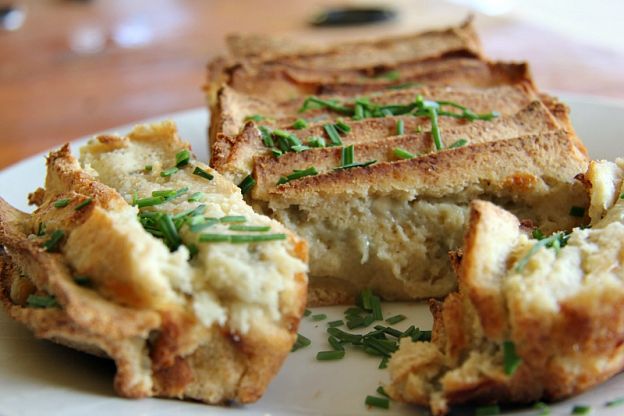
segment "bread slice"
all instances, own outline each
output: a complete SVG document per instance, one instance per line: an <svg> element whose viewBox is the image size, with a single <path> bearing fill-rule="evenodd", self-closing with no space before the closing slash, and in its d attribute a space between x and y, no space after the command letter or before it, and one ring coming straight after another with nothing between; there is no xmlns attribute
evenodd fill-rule
<svg viewBox="0 0 624 416"><path fill-rule="evenodd" d="M275 221L254 212L243 200L239 189L190 155L188 144L180 140L171 122L138 126L127 136L98 136L81 149L81 164L71 154L67 145L49 155L45 189L38 189L30 199L39 206L33 214L22 213L0 201L1 284L0 296L9 315L31 328L37 336L116 360L115 391L126 397L156 396L193 399L209 403L252 402L259 399L292 347L306 298L307 244ZM201 242L204 235L238 235L238 240L249 241L248 233L277 239L263 242ZM267 231L227 229L230 220ZM191 225L205 226L204 230L193 232ZM61 235L56 245L49 243L53 237Z"/></svg>
<svg viewBox="0 0 624 416"><path fill-rule="evenodd" d="M445 415L451 405L470 403L528 403L539 400L558 400L581 392L605 380L624 369L624 316L619 309L624 301L624 200L619 197L624 191L622 169L624 164L621 159L617 165L609 162L593 162L588 175L592 190L616 190L616 197L602 198L603 191L592 191L592 228L577 228L567 237L567 245L559 249L547 247L527 235L514 215L488 202L475 201L471 204L470 219L464 247L458 267L459 291L448 296L443 302L431 301L431 309L434 316L433 339L431 343L404 341L390 361L391 384L385 389L394 399L429 406L434 415Z"/></svg>

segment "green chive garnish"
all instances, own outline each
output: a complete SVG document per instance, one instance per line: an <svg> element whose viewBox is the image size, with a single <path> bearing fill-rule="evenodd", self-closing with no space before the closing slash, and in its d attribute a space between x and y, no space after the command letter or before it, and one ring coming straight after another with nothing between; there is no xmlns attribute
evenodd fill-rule
<svg viewBox="0 0 624 416"><path fill-rule="evenodd" d="M318 172L315 167L310 167L303 170L295 170L292 174L285 176L280 177L277 183L279 185L308 176L314 176L318 174Z"/></svg>
<svg viewBox="0 0 624 416"><path fill-rule="evenodd" d="M450 149L458 148L464 146L468 143L468 140L463 138L461 138L456 141L449 146L447 147Z"/></svg>
<svg viewBox="0 0 624 416"><path fill-rule="evenodd" d="M203 230L220 222L217 219L213 218L205 218L199 217L200 219L191 224L190 229L192 232L197 233Z"/></svg>
<svg viewBox="0 0 624 416"><path fill-rule="evenodd" d="M77 285L86 287L91 286L92 282L90 278L87 276L74 276L73 279L74 281Z"/></svg>
<svg viewBox="0 0 624 416"><path fill-rule="evenodd" d="M382 386L379 386L376 391L377 391L377 393L385 397L388 397L389 399L389 396L385 391Z"/></svg>
<svg viewBox="0 0 624 416"><path fill-rule="evenodd" d="M350 145L346 147L343 147L342 149L341 164L342 166L354 164L354 145Z"/></svg>
<svg viewBox="0 0 624 416"><path fill-rule="evenodd" d="M135 201L138 208L145 208L143 207L153 206L161 204L165 202L165 198L161 196L158 196L154 197L149 197L138 199Z"/></svg>
<svg viewBox="0 0 624 416"><path fill-rule="evenodd" d="M569 215L575 217L583 218L585 214L585 208L578 206L573 206L570 208Z"/></svg>
<svg viewBox="0 0 624 416"><path fill-rule="evenodd" d="M316 314L309 317L313 320L311 321L319 321L324 320L328 317L327 316L326 314Z"/></svg>
<svg viewBox="0 0 624 416"><path fill-rule="evenodd" d="M505 374L509 375L513 375L523 360L516 354L515 344L510 341L503 341L503 354L504 368Z"/></svg>
<svg viewBox="0 0 624 416"><path fill-rule="evenodd" d="M357 102L356 102L354 110L354 114L352 118L354 120L362 120L364 117L364 108L362 104Z"/></svg>
<svg viewBox="0 0 624 416"><path fill-rule="evenodd" d="M160 216L157 221L164 238L165 242L171 251L175 251L182 243L182 241L179 235L176 227L170 214L165 213Z"/></svg>
<svg viewBox="0 0 624 416"><path fill-rule="evenodd" d="M389 409L389 403L390 403L388 398L383 398L372 396L366 396L365 403L368 406L386 409Z"/></svg>
<svg viewBox="0 0 624 416"><path fill-rule="evenodd" d="M607 402L605 405L607 407L616 407L624 404L624 397Z"/></svg>
<svg viewBox="0 0 624 416"><path fill-rule="evenodd" d="M311 344L311 340L304 336L298 333L297 336L296 340L291 350L291 352L297 351L297 350L308 346Z"/></svg>
<svg viewBox="0 0 624 416"><path fill-rule="evenodd" d="M488 405L490 406L485 406L477 407L475 411L475 416L486 416L499 415L500 413L500 407L497 405Z"/></svg>
<svg viewBox="0 0 624 416"><path fill-rule="evenodd" d="M305 317L309 316L312 312L310 309L305 309L303 315Z"/></svg>
<svg viewBox="0 0 624 416"><path fill-rule="evenodd" d="M169 168L162 171L161 170L160 176L163 177L167 177L171 176L179 171L178 167L174 167L176 166Z"/></svg>
<svg viewBox="0 0 624 416"><path fill-rule="evenodd" d="M191 155L190 151L188 149L184 149L175 155L176 163L176 167L181 167L185 165L189 162Z"/></svg>
<svg viewBox="0 0 624 416"><path fill-rule="evenodd" d="M262 139L265 146L271 148L275 145L273 140L271 136L271 132L269 128L265 126L259 126L259 131L260 129Z"/></svg>
<svg viewBox="0 0 624 416"><path fill-rule="evenodd" d="M195 175L199 176L208 180L212 180L214 177L214 175L213 175L199 167L195 167L195 168L192 173Z"/></svg>
<svg viewBox="0 0 624 416"><path fill-rule="evenodd" d="M345 106L341 105L335 100L324 100L317 97L312 96L307 98L306 99L302 106L298 111L300 112L304 112L308 110L315 109L326 108L330 110L341 114L350 116L353 115L353 110Z"/></svg>
<svg viewBox="0 0 624 416"><path fill-rule="evenodd" d="M578 415L585 415L590 413L591 411L591 407L586 405L575 405L572 410L571 414Z"/></svg>
<svg viewBox="0 0 624 416"><path fill-rule="evenodd" d="M152 165L145 165L144 170L149 172L152 171L153 167Z"/></svg>
<svg viewBox="0 0 624 416"><path fill-rule="evenodd" d="M272 228L269 226L263 226L241 225L231 225L230 227L229 225L229 230L238 231L260 232L265 232L270 230Z"/></svg>
<svg viewBox="0 0 624 416"><path fill-rule="evenodd" d="M389 360L389 357L384 356L381 360L378 366L379 369L383 369L387 368Z"/></svg>
<svg viewBox="0 0 624 416"><path fill-rule="evenodd" d="M246 235L237 235L215 234L200 234L199 239L200 242L227 242L235 244L253 243L271 241L282 240L286 240L286 234L268 234Z"/></svg>
<svg viewBox="0 0 624 416"><path fill-rule="evenodd" d="M190 197L186 200L189 202L199 202L203 200L205 195L201 192L196 192L189 196Z"/></svg>
<svg viewBox="0 0 624 416"><path fill-rule="evenodd" d="M376 76L376 78L381 78L385 79L389 81L398 81L400 78L400 74L398 70L391 70L384 73L382 73Z"/></svg>
<svg viewBox="0 0 624 416"><path fill-rule="evenodd" d="M383 320L383 316L381 307L380 298L377 296L372 296L371 302L372 312L373 319L377 321L382 320Z"/></svg>
<svg viewBox="0 0 624 416"><path fill-rule="evenodd" d="M64 231L60 230L55 230L47 241L43 243L43 247L45 251L52 252L56 252L58 249L58 245L65 235Z"/></svg>
<svg viewBox="0 0 624 416"><path fill-rule="evenodd" d="M624 200L624 194L623 192L620 196L621 197L619 198Z"/></svg>
<svg viewBox="0 0 624 416"><path fill-rule="evenodd" d="M60 306L57 301L55 297L51 295L38 295L30 294L27 299L26 302L28 306L36 308L45 308L58 307Z"/></svg>
<svg viewBox="0 0 624 416"><path fill-rule="evenodd" d="M397 157L401 159L412 159L417 156L403 149L399 148L394 148L393 150L393 154Z"/></svg>
<svg viewBox="0 0 624 416"><path fill-rule="evenodd" d="M416 87L421 85L423 85L418 83L412 82L405 82L407 83L403 83L386 87L386 89L393 90L397 90L411 88Z"/></svg>
<svg viewBox="0 0 624 416"><path fill-rule="evenodd" d="M540 413L538 413L538 416L546 416L550 415L550 410L549 406L542 402L538 402L534 404L533 408L540 411Z"/></svg>
<svg viewBox="0 0 624 416"><path fill-rule="evenodd" d="M537 253L542 247L558 249L564 247L567 243L569 236L562 232L557 232L550 236L542 238L535 244L531 248L524 257L520 259L517 263L515 267L515 272L521 272L528 263L531 257Z"/></svg>
<svg viewBox="0 0 624 416"><path fill-rule="evenodd" d="M443 146L439 129L437 108L432 107L427 108L431 122L431 132L434 143L436 150L442 150Z"/></svg>
<svg viewBox="0 0 624 416"><path fill-rule="evenodd" d="M334 350L339 351L344 351L345 349L341 342L336 338L332 336L329 336L328 339L329 344L331 345Z"/></svg>
<svg viewBox="0 0 624 416"><path fill-rule="evenodd" d="M338 170L349 169L357 167L366 167L373 164L377 162L377 160L369 160L371 161L363 162L359 162L341 166L333 169Z"/></svg>
<svg viewBox="0 0 624 416"><path fill-rule="evenodd" d="M245 216L235 215L231 215L229 216L225 216L218 219L222 223L242 223L246 221L246 217Z"/></svg>
<svg viewBox="0 0 624 416"><path fill-rule="evenodd" d="M343 134L346 134L350 132L351 131L351 127L344 122L345 121L338 119L334 126L337 130L338 131Z"/></svg>
<svg viewBox="0 0 624 416"><path fill-rule="evenodd" d="M299 130L308 127L308 122L307 124L306 120L299 118L293 123L292 128Z"/></svg>
<svg viewBox="0 0 624 416"><path fill-rule="evenodd" d="M386 319L385 321L390 324L393 325L402 321L406 319L406 316L399 314Z"/></svg>
<svg viewBox="0 0 624 416"><path fill-rule="evenodd" d="M325 147L325 139L319 136L313 136L308 139L308 141L307 145L312 148L320 148Z"/></svg>
<svg viewBox="0 0 624 416"><path fill-rule="evenodd" d="M342 320L337 320L333 321L330 321L327 323L328 327L336 327L344 325L344 321Z"/></svg>
<svg viewBox="0 0 624 416"><path fill-rule="evenodd" d="M90 197L80 203L75 207L75 211L78 211L85 207L89 205L94 200Z"/></svg>
<svg viewBox="0 0 624 416"><path fill-rule="evenodd" d="M238 185L241 190L241 193L244 195L250 191L256 183L255 179L250 175L249 175L244 178L242 182Z"/></svg>
<svg viewBox="0 0 624 416"><path fill-rule="evenodd" d="M45 235L46 231L46 225L43 221L38 224L38 228L36 234L37 236L41 236Z"/></svg>
<svg viewBox="0 0 624 416"><path fill-rule="evenodd" d="M331 142L332 146L338 146L342 145L342 142L338 133L335 126L332 124L324 124L323 127L329 138Z"/></svg>
<svg viewBox="0 0 624 416"><path fill-rule="evenodd" d="M259 122L265 120L265 117L257 114L252 114L254 115L250 115L246 116L244 120L245 122L250 121Z"/></svg>
<svg viewBox="0 0 624 416"><path fill-rule="evenodd" d="M66 207L69 203L69 199L63 198L65 199L59 199L56 201L53 204L55 208L61 208Z"/></svg>
<svg viewBox="0 0 624 416"><path fill-rule="evenodd" d="M402 119L398 119L396 123L396 134L399 135L403 135L404 133L404 122Z"/></svg>
<svg viewBox="0 0 624 416"><path fill-rule="evenodd" d="M316 358L317 360L321 361L325 361L342 359L345 355L345 351L338 350L334 350L332 351L321 351L317 353Z"/></svg>

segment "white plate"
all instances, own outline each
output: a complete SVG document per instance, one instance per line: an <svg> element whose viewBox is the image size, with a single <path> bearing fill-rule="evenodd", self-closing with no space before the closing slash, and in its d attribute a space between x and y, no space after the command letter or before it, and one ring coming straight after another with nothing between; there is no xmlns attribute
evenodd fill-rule
<svg viewBox="0 0 624 416"><path fill-rule="evenodd" d="M365 395L374 395L379 383L387 380L387 370L377 369L379 360L356 351L348 352L343 361L319 362L314 358L317 351L329 349L325 334L326 321L314 322L305 318L299 331L313 340L311 346L291 354L262 399L254 405L227 408L163 399L130 400L116 397L112 385L114 368L111 362L86 355L33 337L27 330L0 313L0 415L68 415L128 415L161 416L177 414L190 415L330 415L381 415L424 414L423 409L392 403L390 410L368 409L364 404ZM612 158L624 155L624 104L585 97L564 96L565 101L571 105L574 124L594 158ZM16 207L27 211L26 195L44 182L44 163L42 154L27 159L0 172L0 195ZM591 405L596 415L622 415L624 408L605 408L604 403L624 395L624 373L590 391L567 401L551 406L553 415L569 415L573 404ZM205 160L207 155L205 136L207 117L205 109L197 109L166 116L177 122L183 138L191 142L198 157ZM385 316L403 312L409 319L395 326L402 330L411 324L429 329L432 320L424 304L384 304ZM315 313L326 313L329 320L342 318L343 307L315 308ZM506 413L517 415L535 415L535 410L521 409ZM110 131L127 132L131 126L124 126ZM458 414L472 415L473 411L467 410ZM83 139L74 143L74 149L81 143Z"/></svg>

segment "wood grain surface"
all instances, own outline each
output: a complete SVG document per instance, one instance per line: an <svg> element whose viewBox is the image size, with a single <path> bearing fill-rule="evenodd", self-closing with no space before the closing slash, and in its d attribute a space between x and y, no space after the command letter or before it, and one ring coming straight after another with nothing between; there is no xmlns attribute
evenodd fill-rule
<svg viewBox="0 0 624 416"><path fill-rule="evenodd" d="M470 12L465 8L434 1L397 1L389 4L399 12L397 21L364 27L344 29L316 29L306 24L312 16L333 2L326 0L211 0L101 0L85 1L32 0L13 2L26 10L26 20L19 30L0 33L0 169L27 156L89 133L146 118L204 105L201 89L206 61L224 51L224 34L237 31L280 34L323 42L422 30L457 23ZM494 18L478 15L476 20L487 54L496 59L529 61L538 84L543 89L624 98L624 54L576 42L530 23L499 17Z"/></svg>

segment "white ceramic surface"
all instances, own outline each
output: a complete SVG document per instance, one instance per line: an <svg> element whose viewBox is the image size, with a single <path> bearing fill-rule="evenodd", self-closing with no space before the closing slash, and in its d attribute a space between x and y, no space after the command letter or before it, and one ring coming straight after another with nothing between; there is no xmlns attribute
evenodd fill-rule
<svg viewBox="0 0 624 416"><path fill-rule="evenodd" d="M314 357L317 351L329 349L325 334L326 321L341 318L344 307L315 308L315 313L328 313L328 320L320 322L304 319L299 331L313 341L311 346L291 354L263 398L254 405L227 408L163 399L128 400L116 397L112 387L114 367L109 361L95 358L33 337L29 332L0 312L0 416L76 415L109 416L222 415L402 415L427 414L423 409L392 403L389 410L368 409L364 404L365 395L375 394L376 387L387 379L387 370L378 370L378 360L357 351L348 352L344 360L332 362L317 362ZM574 125L594 158L612 158L624 155L624 104L587 97L565 96L565 101L571 105ZM44 163L42 154L22 161L0 172L0 195L16 207L27 210L26 195L44 182ZM592 405L595 415L623 415L624 407L606 409L605 402L624 395L624 373L596 388L570 400L551 406L551 415L569 415L574 404ZM207 155L205 139L207 117L205 109L196 109L163 117L176 121L183 137L191 142L197 155L204 160ZM425 304L384 304L385 316L403 312L409 319L395 326L402 330L413 324L428 329L432 322ZM530 409L515 409L504 414L535 415L537 411ZM472 415L473 409L464 409L455 414ZM131 126L124 126L110 131L126 132ZM74 142L75 149L86 138Z"/></svg>

